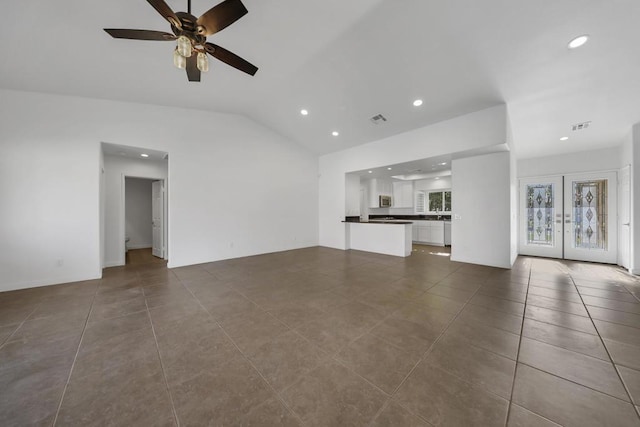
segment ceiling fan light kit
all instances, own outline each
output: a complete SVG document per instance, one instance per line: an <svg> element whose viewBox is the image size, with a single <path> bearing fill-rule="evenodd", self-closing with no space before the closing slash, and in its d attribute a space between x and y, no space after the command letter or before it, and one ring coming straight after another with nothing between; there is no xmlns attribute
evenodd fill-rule
<svg viewBox="0 0 640 427"><path fill-rule="evenodd" d="M224 29L249 12L240 0L225 0L212 8L201 16L197 18L191 14L191 1L188 0L188 12L175 12L162 0L146 0L170 23L173 34L158 31L131 29L103 29L114 38L139 40L160 41L176 41L176 47L173 52L173 63L177 68L186 70L189 81L200 81L201 72L207 72L209 68L208 54L229 65L252 76L257 72L258 68L237 55L221 47L206 41L206 37Z"/></svg>

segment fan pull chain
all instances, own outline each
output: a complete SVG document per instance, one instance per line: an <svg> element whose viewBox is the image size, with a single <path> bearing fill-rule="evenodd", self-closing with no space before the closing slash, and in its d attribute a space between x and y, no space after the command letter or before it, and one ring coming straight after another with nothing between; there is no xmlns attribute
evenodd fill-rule
<svg viewBox="0 0 640 427"><path fill-rule="evenodd" d="M188 4L188 11L187 11L190 15L191 13L191 0L187 0Z"/></svg>

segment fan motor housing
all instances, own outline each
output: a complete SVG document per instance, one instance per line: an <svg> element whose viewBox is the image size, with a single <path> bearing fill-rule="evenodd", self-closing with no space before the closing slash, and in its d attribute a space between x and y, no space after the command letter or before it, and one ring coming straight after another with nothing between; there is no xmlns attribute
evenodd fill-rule
<svg viewBox="0 0 640 427"><path fill-rule="evenodd" d="M197 44L203 45L206 41L206 37L198 33L199 27L196 23L198 18L188 13L184 12L176 12L176 16L180 19L181 24L181 28L176 27L175 25L171 25L172 30L177 37L183 35L189 38Z"/></svg>

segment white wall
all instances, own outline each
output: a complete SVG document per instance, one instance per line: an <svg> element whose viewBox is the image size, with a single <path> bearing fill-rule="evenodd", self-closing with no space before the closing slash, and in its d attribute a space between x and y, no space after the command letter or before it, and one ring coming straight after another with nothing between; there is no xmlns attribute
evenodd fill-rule
<svg viewBox="0 0 640 427"><path fill-rule="evenodd" d="M439 180L432 179L428 179L418 180L414 181L414 191L421 191L442 190L446 190L451 189L452 184L452 180L451 176L441 177Z"/></svg>
<svg viewBox="0 0 640 427"><path fill-rule="evenodd" d="M621 147L614 147L605 149L578 152L552 156L533 158L521 159L517 161L518 178L574 173L608 170L618 170L621 166Z"/></svg>
<svg viewBox="0 0 640 427"><path fill-rule="evenodd" d="M345 174L345 183L346 187L345 192L346 201L345 212L345 216L359 216L361 212L360 200L361 190L361 186L360 184L361 180L359 175L353 174Z"/></svg>
<svg viewBox="0 0 640 427"><path fill-rule="evenodd" d="M0 211L0 290L4 290L100 277L100 141L169 152L169 212L168 219L169 263L171 267L309 246L318 245L318 170L317 157L297 144L242 116L148 105L4 90L0 90L0 196L3 205ZM344 173L342 173L340 194L341 204L340 215L344 215Z"/></svg>
<svg viewBox="0 0 640 427"><path fill-rule="evenodd" d="M125 236L130 239L126 246L131 249L151 248L153 243L152 222L152 180L137 178L125 178Z"/></svg>
<svg viewBox="0 0 640 427"><path fill-rule="evenodd" d="M512 266L511 241L511 200L510 161L511 153L503 152L461 159L452 160L452 195L452 229L451 260L462 262L508 268Z"/></svg>
<svg viewBox="0 0 640 427"><path fill-rule="evenodd" d="M517 155L517 148L513 136L513 132L510 119L507 119L507 144L510 150L510 240L510 262L512 266L518 257L519 231L518 213L519 189Z"/></svg>
<svg viewBox="0 0 640 427"><path fill-rule="evenodd" d="M631 271L635 274L640 274L640 196L636 193L640 187L640 123L636 123L632 128L631 137L631 189L632 198L631 203L631 213L632 217L631 222Z"/></svg>
<svg viewBox="0 0 640 427"><path fill-rule="evenodd" d="M148 159L140 159L128 157L111 155L105 155L105 238L103 242L105 258L104 265L108 267L121 265L125 265L124 249L125 243L124 238L127 233L125 217L125 197L129 198L124 186L124 176L162 179L168 182L168 166L167 161L155 161Z"/></svg>
<svg viewBox="0 0 640 427"><path fill-rule="evenodd" d="M319 240L321 245L341 249L345 249L345 229L342 222L345 210L345 173L453 153L487 148L505 144L506 122L506 108L502 105L462 116L381 140L321 156L319 163L320 172L319 195Z"/></svg>

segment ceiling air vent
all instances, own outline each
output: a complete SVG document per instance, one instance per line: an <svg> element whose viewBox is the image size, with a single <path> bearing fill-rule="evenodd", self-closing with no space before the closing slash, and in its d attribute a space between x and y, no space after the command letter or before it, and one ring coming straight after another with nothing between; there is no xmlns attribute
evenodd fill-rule
<svg viewBox="0 0 640 427"><path fill-rule="evenodd" d="M371 122L372 122L377 125L387 121L387 120L381 113L370 118Z"/></svg>
<svg viewBox="0 0 640 427"><path fill-rule="evenodd" d="M591 122L592 121L588 121L586 122L580 123L572 125L572 131L575 131L587 129L590 126Z"/></svg>

